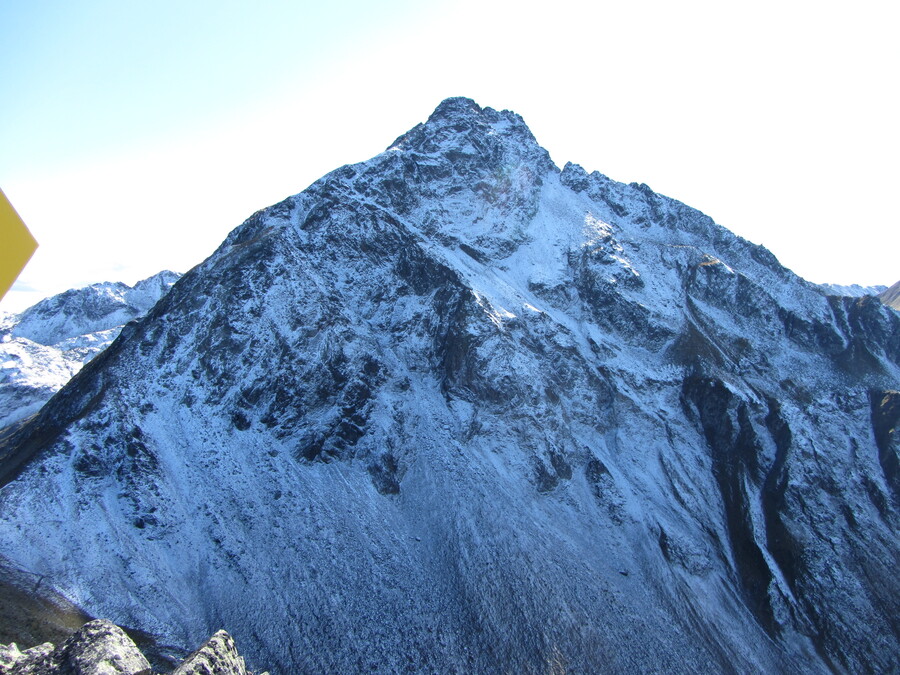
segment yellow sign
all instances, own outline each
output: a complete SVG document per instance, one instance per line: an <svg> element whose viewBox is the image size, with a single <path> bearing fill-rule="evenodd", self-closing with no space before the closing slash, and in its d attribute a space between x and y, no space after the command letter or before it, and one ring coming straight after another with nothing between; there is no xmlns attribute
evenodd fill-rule
<svg viewBox="0 0 900 675"><path fill-rule="evenodd" d="M38 244L1 190L0 191L0 298L2 298L11 287L37 248Z"/></svg>

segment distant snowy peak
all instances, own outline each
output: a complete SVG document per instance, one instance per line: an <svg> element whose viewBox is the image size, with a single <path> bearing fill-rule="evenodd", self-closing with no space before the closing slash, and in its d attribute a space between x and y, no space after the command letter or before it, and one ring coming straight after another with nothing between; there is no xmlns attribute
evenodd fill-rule
<svg viewBox="0 0 900 675"><path fill-rule="evenodd" d="M878 296L887 290L887 287L882 285L868 286L863 286L856 284L849 285L829 284L819 284L819 288L828 295L851 297Z"/></svg>
<svg viewBox="0 0 900 675"><path fill-rule="evenodd" d="M25 338L46 346L55 345L65 340L114 328L146 313L168 290L181 275L170 271L164 271L136 283L133 287L121 282L103 282L77 289L72 289L43 300L22 312L11 330L12 336Z"/></svg>
<svg viewBox="0 0 900 675"><path fill-rule="evenodd" d="M168 271L164 271L136 283L133 287L120 282L104 282L78 289L69 290L41 301L19 314L6 314L0 317L0 429L36 412L85 365L114 341L126 323L144 315L165 295L181 275Z"/></svg>

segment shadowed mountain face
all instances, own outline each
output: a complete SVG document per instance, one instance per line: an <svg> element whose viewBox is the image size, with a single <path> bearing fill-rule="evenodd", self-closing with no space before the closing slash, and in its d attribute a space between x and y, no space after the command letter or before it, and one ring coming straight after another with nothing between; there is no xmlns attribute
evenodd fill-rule
<svg viewBox="0 0 900 675"><path fill-rule="evenodd" d="M189 646L225 626L253 662L280 672L757 672L890 671L900 668L898 551L900 316L873 298L830 297L781 266L769 251L734 236L699 212L639 184L624 185L571 164L559 171L517 115L450 98L432 116L370 161L336 170L300 194L251 216L210 258L182 278L154 309L86 367L30 424L3 442L7 461L0 498L0 550L17 565L45 578L88 611Z"/></svg>

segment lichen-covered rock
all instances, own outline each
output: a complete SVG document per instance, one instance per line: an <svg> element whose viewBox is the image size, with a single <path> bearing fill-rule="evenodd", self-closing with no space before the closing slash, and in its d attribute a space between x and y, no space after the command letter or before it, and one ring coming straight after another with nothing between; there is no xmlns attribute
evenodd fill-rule
<svg viewBox="0 0 900 675"><path fill-rule="evenodd" d="M244 659L239 656L233 639L225 630L220 630L213 635L202 647L188 657L183 664L174 670L171 675L247 675Z"/></svg>
<svg viewBox="0 0 900 675"><path fill-rule="evenodd" d="M15 643L0 646L0 675L153 675L150 664L135 644L121 628L106 620L95 620L87 623L56 649L52 643L45 643L21 652ZM253 675L238 652L233 638L224 630L220 630L169 675Z"/></svg>
<svg viewBox="0 0 900 675"><path fill-rule="evenodd" d="M106 620L94 620L85 625L50 655L51 659L58 659L60 675L150 675L151 671L149 662L122 629Z"/></svg>
<svg viewBox="0 0 900 675"><path fill-rule="evenodd" d="M29 672L29 668L43 660L54 648L53 643L44 643L21 652L15 642L9 645L0 645L0 673L18 673Z"/></svg>
<svg viewBox="0 0 900 675"><path fill-rule="evenodd" d="M152 675L150 665L144 656L122 629L106 620L95 620L87 623L56 649L50 642L20 653L15 644L0 649L0 653L13 660L6 672L12 675ZM0 670L4 666L0 660Z"/></svg>

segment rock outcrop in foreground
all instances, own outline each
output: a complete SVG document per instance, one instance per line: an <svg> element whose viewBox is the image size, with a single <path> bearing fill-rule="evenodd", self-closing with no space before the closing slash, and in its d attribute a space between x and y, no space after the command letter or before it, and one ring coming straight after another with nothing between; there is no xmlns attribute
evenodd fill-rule
<svg viewBox="0 0 900 675"><path fill-rule="evenodd" d="M154 675L151 665L135 644L121 628L106 620L95 620L87 623L58 647L50 643L45 643L20 652L16 644L0 645L0 675ZM246 668L243 659L238 653L233 640L227 632L219 631L171 673L171 675L252 675Z"/></svg>

